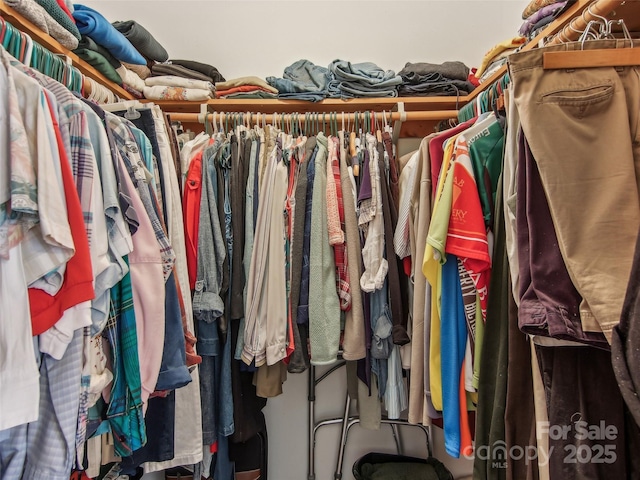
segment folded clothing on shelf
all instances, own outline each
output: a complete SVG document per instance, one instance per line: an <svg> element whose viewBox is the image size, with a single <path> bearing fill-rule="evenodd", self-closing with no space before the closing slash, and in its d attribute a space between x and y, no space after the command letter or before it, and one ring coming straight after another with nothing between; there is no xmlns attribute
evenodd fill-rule
<svg viewBox="0 0 640 480"><path fill-rule="evenodd" d="M320 101L327 97L336 96L340 96L340 92L335 88L335 84L332 73L328 68L316 65L306 59L302 59L285 68L283 77L279 78L271 76L266 79L268 84L277 89L279 98L295 99L309 101Z"/></svg>
<svg viewBox="0 0 640 480"><path fill-rule="evenodd" d="M75 38L80 39L80 33L75 23L69 16L56 0L36 0L37 3L42 6L51 17L65 29L71 33Z"/></svg>
<svg viewBox="0 0 640 480"><path fill-rule="evenodd" d="M73 51L83 60L92 66L106 77L110 81L122 86L122 78L108 59L100 53L94 50L86 48L78 48Z"/></svg>
<svg viewBox="0 0 640 480"><path fill-rule="evenodd" d="M144 58L124 35L118 31L98 12L90 8L80 4L75 4L73 15L80 33L89 36L97 43L108 49L114 57L121 61L135 64L146 65L147 61Z"/></svg>
<svg viewBox="0 0 640 480"><path fill-rule="evenodd" d="M151 70L145 65L139 65L131 64L123 61L123 65L128 69L136 73L140 78L144 80L145 79L151 75Z"/></svg>
<svg viewBox="0 0 640 480"><path fill-rule="evenodd" d="M64 47L70 50L73 50L78 47L79 39L52 18L44 8L33 0L5 0L5 3L29 20L38 28L55 39Z"/></svg>
<svg viewBox="0 0 640 480"><path fill-rule="evenodd" d="M403 83L398 90L399 95L404 96L454 96L465 95L469 93L474 89L474 85L468 81L469 75L469 68L461 62L457 61L449 61L441 64L436 64L424 62L419 62L415 63L407 62L402 70L397 74L402 78Z"/></svg>
<svg viewBox="0 0 640 480"><path fill-rule="evenodd" d="M155 86L149 87L145 86L143 91L144 95L147 99L156 100L185 101L205 101L213 98L213 94L210 90L194 89L178 87L164 86Z"/></svg>
<svg viewBox="0 0 640 480"><path fill-rule="evenodd" d="M178 65L170 63L156 63L151 68L151 76L167 76L167 75L193 79L212 82L211 81L210 77L197 71Z"/></svg>
<svg viewBox="0 0 640 480"><path fill-rule="evenodd" d="M168 60L169 56L164 47L140 24L132 20L126 21L117 21L112 23L115 29L124 35L141 54L148 59L159 62L164 62Z"/></svg>
<svg viewBox="0 0 640 480"><path fill-rule="evenodd" d="M181 77L177 76L166 75L164 76L152 76L145 79L145 85L150 87L155 86L168 86L204 90L208 90L215 91L215 87L213 83L206 81Z"/></svg>
<svg viewBox="0 0 640 480"><path fill-rule="evenodd" d="M191 60L179 60L173 59L168 62L174 65L178 65L186 68L190 70L198 72L209 77L212 83L223 82L226 80L216 67L203 63Z"/></svg>
<svg viewBox="0 0 640 480"><path fill-rule="evenodd" d="M329 65L329 69L333 74L341 96L346 98L353 97L394 97L398 95L397 89L403 82L401 77L391 70L384 70L372 62L352 63L348 61L340 60L335 60Z"/></svg>
<svg viewBox="0 0 640 480"><path fill-rule="evenodd" d="M121 77L124 84L130 86L136 90L142 92L145 87L145 82L134 72L128 69L123 65L116 69L116 70Z"/></svg>
<svg viewBox="0 0 640 480"><path fill-rule="evenodd" d="M112 55L110 51L98 44L89 37L85 35L82 35L78 47L74 52L77 53L81 50L89 50L97 53L104 57L114 69L121 67L121 62Z"/></svg>

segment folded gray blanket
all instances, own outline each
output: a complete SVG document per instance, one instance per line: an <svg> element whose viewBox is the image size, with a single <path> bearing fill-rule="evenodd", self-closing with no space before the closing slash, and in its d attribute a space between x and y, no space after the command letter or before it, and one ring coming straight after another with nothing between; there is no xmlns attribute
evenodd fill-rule
<svg viewBox="0 0 640 480"><path fill-rule="evenodd" d="M138 22L131 20L126 21L121 21L113 22L112 25L127 38L136 49L144 56L148 59L160 62L165 62L169 57L167 52L163 46L142 26Z"/></svg>
<svg viewBox="0 0 640 480"><path fill-rule="evenodd" d="M152 76L157 76L170 75L206 81L211 82L211 78L197 71L189 69L179 65L169 64L156 64L151 67Z"/></svg>
<svg viewBox="0 0 640 480"><path fill-rule="evenodd" d="M169 62L174 65L179 65L189 69L195 71L199 72L209 77L213 83L223 82L226 81L225 79L216 67L203 63L195 61L187 60L173 60L173 59Z"/></svg>

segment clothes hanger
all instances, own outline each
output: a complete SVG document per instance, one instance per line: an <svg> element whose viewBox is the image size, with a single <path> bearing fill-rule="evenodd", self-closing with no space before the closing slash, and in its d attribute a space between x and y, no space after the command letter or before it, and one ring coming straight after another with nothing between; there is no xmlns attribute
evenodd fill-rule
<svg viewBox="0 0 640 480"><path fill-rule="evenodd" d="M621 26L626 40L630 41L630 47L626 47L606 49L584 49L569 51L543 52L543 69L548 70L558 69L589 68L629 66L635 66L640 65L640 48L633 48L633 40L623 20L619 20L620 27ZM583 48L586 41L587 35L580 41Z"/></svg>
<svg viewBox="0 0 640 480"><path fill-rule="evenodd" d="M356 131L358 131L359 123L359 112L354 112L354 122L355 126L354 130L350 132L349 139L349 152L351 159L352 170L355 178L359 176L359 169L358 146L358 141Z"/></svg>

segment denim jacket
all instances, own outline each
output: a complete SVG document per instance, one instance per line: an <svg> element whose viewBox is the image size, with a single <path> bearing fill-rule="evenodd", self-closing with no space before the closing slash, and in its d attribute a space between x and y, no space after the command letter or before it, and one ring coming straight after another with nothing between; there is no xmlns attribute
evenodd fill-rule
<svg viewBox="0 0 640 480"><path fill-rule="evenodd" d="M219 138L212 146L208 147L203 156L202 181L202 191L198 240L198 253L197 272L193 304L194 315L200 322L198 339L199 353L203 355L216 355L218 351L217 325L213 328L209 328L201 323L211 324L224 313L224 303L220 296L220 289L222 284L223 266L226 255L226 249L219 220L217 202L217 175L215 165L217 154L223 143Z"/></svg>

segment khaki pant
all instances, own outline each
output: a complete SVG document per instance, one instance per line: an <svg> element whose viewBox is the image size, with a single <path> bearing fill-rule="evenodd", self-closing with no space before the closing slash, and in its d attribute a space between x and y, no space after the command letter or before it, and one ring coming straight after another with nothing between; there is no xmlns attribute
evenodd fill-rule
<svg viewBox="0 0 640 480"><path fill-rule="evenodd" d="M522 127L536 161L548 201L560 249L572 281L583 299L579 309L584 332L602 330L610 343L612 329L619 321L632 261L635 241L640 223L640 212L637 181L640 168L640 148L638 126L638 113L640 109L640 80L638 67L613 67L564 70L544 70L542 64L544 51L581 49L580 43L572 43L515 54L509 58L511 80L513 84L514 100L520 114ZM615 48L619 42L615 40L585 41L584 49Z"/></svg>

